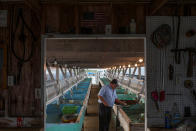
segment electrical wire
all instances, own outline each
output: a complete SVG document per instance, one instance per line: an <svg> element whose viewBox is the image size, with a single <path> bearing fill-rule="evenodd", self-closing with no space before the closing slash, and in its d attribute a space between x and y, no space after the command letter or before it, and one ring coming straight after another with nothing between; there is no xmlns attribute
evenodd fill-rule
<svg viewBox="0 0 196 131"><path fill-rule="evenodd" d="M18 68L17 81L19 85L22 70L24 63L29 62L33 56L34 48L34 43L36 42L36 38L33 32L26 22L23 16L23 9L20 8L18 12L18 14L16 19L16 23L15 30L12 24L11 44L11 50L13 54L16 58L18 61ZM22 25L20 34L19 39L20 40L23 47L22 56L17 55L17 54L14 47L15 47L15 42L17 29L19 28L19 25L20 21ZM25 31L24 33L25 27L30 34L31 34L32 40L31 45L31 49L30 53L27 58L25 58L26 52L26 38ZM13 19L11 20L13 21ZM11 23L13 24L13 22ZM13 16L14 18L14 15Z"/></svg>

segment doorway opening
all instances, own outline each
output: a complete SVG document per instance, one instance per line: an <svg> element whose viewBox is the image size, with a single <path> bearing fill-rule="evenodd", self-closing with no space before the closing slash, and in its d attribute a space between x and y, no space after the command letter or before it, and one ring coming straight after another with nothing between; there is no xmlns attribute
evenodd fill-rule
<svg viewBox="0 0 196 131"><path fill-rule="evenodd" d="M53 35L44 35L42 38L42 62L43 72L42 83L44 95L45 117L45 127L46 131L63 129L72 130L79 130L89 128L86 123L85 118L86 109L88 112L88 106L92 87L96 86L99 87L106 85L113 79L117 79L120 86L117 90L118 99L130 102L136 101L135 102L133 107L129 106L129 108L121 107L119 111L116 106L113 107L114 115L120 124L122 129L133 128L128 126L128 125L136 123L134 129L145 128L145 79L145 45L146 41L144 36L124 36L126 35L118 36L68 36L51 34ZM125 117L121 114L127 115ZM130 114L137 114L135 116ZM125 122L120 121L124 119ZM94 124L98 126L98 123ZM140 110L140 112L136 111Z"/></svg>

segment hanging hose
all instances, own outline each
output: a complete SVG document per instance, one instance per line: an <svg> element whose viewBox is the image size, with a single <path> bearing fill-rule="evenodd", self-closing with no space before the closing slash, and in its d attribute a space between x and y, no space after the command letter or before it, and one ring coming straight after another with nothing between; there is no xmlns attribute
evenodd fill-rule
<svg viewBox="0 0 196 131"><path fill-rule="evenodd" d="M11 50L13 54L16 58L18 61L18 66L17 83L19 84L20 82L21 74L24 63L29 62L33 56L34 46L34 44L36 40L36 38L30 27L29 27L24 19L23 14L23 9L19 9L18 15L17 16L15 30L13 26L12 28L11 41ZM14 48L15 46L16 32L19 27L19 24L21 20L22 27L21 28L20 35L18 39L20 40L23 47L23 49L22 56L17 55L17 54ZM31 35L32 39L33 39L31 43L31 50L29 56L26 58L25 59L26 49L26 40L27 36L26 36L24 31L25 27Z"/></svg>
<svg viewBox="0 0 196 131"><path fill-rule="evenodd" d="M168 24L164 24L160 26L152 33L151 38L152 41L154 45L158 48L162 48L169 44L171 40L171 28Z"/></svg>

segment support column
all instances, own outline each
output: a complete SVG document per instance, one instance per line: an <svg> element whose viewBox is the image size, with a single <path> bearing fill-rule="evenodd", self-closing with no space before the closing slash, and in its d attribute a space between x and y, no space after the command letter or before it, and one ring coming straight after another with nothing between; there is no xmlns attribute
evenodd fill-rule
<svg viewBox="0 0 196 131"><path fill-rule="evenodd" d="M129 78L131 78L131 68L129 68Z"/></svg>
<svg viewBox="0 0 196 131"><path fill-rule="evenodd" d="M57 65L56 68L56 80L57 82L56 89L58 95L60 93L60 89L59 76L59 65Z"/></svg>
<svg viewBox="0 0 196 131"><path fill-rule="evenodd" d="M131 68L129 68L129 75L128 79L129 77L128 88L130 86L131 82Z"/></svg>
<svg viewBox="0 0 196 131"><path fill-rule="evenodd" d="M56 66L56 79L58 83L59 80L59 66Z"/></svg>
<svg viewBox="0 0 196 131"><path fill-rule="evenodd" d="M132 75L132 79L134 77L137 69L137 67L135 67Z"/></svg>
<svg viewBox="0 0 196 131"><path fill-rule="evenodd" d="M123 74L121 82L123 81L126 74L128 68L123 68Z"/></svg>
<svg viewBox="0 0 196 131"><path fill-rule="evenodd" d="M66 79L66 76L63 70L62 66L60 66L60 69L63 75L64 79Z"/></svg>
<svg viewBox="0 0 196 131"><path fill-rule="evenodd" d="M67 78L67 67L65 65L63 69L64 69L65 78Z"/></svg>
<svg viewBox="0 0 196 131"><path fill-rule="evenodd" d="M47 70L48 72L51 79L51 80L55 80L50 68L49 64L48 63L46 64Z"/></svg>
<svg viewBox="0 0 196 131"><path fill-rule="evenodd" d="M138 67L138 79L141 79L141 67Z"/></svg>
<svg viewBox="0 0 196 131"><path fill-rule="evenodd" d="M70 76L71 78L72 76L72 69L70 68L68 69Z"/></svg>

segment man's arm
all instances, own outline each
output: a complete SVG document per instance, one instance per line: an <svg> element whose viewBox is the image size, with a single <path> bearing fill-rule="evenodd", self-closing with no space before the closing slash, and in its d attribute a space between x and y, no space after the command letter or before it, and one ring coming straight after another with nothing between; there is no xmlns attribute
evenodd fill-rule
<svg viewBox="0 0 196 131"><path fill-rule="evenodd" d="M117 99L115 99L115 103L123 105L128 105L126 103L121 101Z"/></svg>
<svg viewBox="0 0 196 131"><path fill-rule="evenodd" d="M102 96L98 95L98 97L102 102L105 106L108 106L108 104L104 99Z"/></svg>

